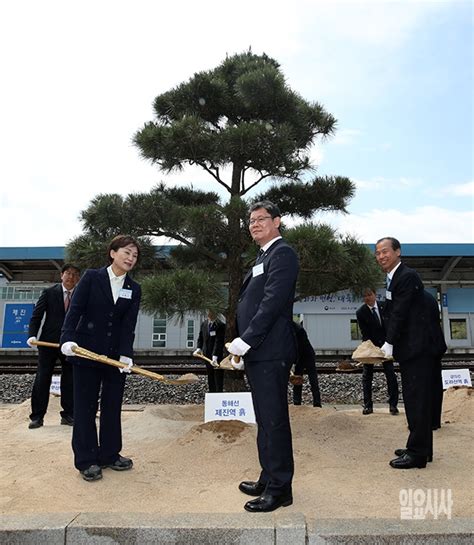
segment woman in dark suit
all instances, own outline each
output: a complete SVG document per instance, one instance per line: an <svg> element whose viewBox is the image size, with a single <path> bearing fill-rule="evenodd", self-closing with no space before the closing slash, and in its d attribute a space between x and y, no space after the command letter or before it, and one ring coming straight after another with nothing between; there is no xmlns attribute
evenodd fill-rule
<svg viewBox="0 0 474 545"><path fill-rule="evenodd" d="M125 380L125 375L117 368L76 356L72 349L77 345L81 347L117 360L132 366L134 334L141 296L141 287L128 276L139 258L140 250L138 242L130 236L120 235L111 240L108 250L109 267L87 270L76 287L62 330L61 341L61 350L73 364L75 408L72 444L75 465L85 480L90 481L102 478L102 468L107 467L116 470L132 469L133 460L121 456L122 441L121 426L121 409ZM96 417L100 393L100 419L99 436L97 436Z"/></svg>

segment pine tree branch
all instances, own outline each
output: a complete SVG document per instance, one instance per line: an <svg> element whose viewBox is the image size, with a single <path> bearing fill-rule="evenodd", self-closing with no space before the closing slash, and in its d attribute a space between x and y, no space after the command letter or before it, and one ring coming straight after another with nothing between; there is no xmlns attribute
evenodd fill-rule
<svg viewBox="0 0 474 545"><path fill-rule="evenodd" d="M229 192L230 192L231 188L226 183L222 181L218 175L218 168L216 168L217 173L214 173L210 167L209 167L204 163L199 161L195 161L195 163L205 170L207 172L221 185Z"/></svg>

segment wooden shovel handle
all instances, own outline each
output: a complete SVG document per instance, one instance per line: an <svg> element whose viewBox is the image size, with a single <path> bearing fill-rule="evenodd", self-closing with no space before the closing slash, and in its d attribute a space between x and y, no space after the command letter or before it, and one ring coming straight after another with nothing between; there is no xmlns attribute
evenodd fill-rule
<svg viewBox="0 0 474 545"><path fill-rule="evenodd" d="M194 354L193 352L193 357L196 357L201 359L212 365L212 360L208 358L202 354Z"/></svg>
<svg viewBox="0 0 474 545"><path fill-rule="evenodd" d="M93 352L78 346L72 349L75 354L84 358L99 362L119 368L127 368L128 365L103 355L99 355ZM169 384L178 385L187 384L193 381L186 379L182 380L178 379L168 379L162 375L144 369L135 365L130 368L132 372ZM55 348L60 348L60 343L53 343L42 341L36 341L31 343L37 346L41 346Z"/></svg>
<svg viewBox="0 0 474 545"><path fill-rule="evenodd" d="M60 344L59 343L55 343L43 341L33 341L31 344L33 345L47 347L55 348L59 348L60 346Z"/></svg>

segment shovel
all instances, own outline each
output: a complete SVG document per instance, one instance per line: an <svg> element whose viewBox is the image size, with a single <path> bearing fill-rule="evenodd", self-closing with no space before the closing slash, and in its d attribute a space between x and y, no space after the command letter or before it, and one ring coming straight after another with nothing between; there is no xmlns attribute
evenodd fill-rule
<svg viewBox="0 0 474 545"><path fill-rule="evenodd" d="M189 373L177 379L169 379L161 375L134 365L129 369L133 372L162 382L166 384L175 385L181 385L195 383L199 381L199 379L195 374ZM116 367L121 368L128 368L128 365L103 355L99 355L86 349L79 347L75 347L71 350L76 354L81 357ZM42 341L36 341L31 344L38 346L43 346L55 348L59 348L61 346L57 343L53 343Z"/></svg>
<svg viewBox="0 0 474 545"><path fill-rule="evenodd" d="M234 371L235 369L231 366L230 361L230 356L225 357L221 362L216 365L215 362L214 362L202 354L202 355L198 354L194 355L193 353L194 356L203 360L210 364L214 369L219 370Z"/></svg>

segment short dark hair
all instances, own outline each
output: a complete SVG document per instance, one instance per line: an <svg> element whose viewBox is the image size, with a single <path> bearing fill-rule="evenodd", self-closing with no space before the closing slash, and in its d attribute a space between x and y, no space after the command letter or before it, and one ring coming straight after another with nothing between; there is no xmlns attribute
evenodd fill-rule
<svg viewBox="0 0 474 545"><path fill-rule="evenodd" d="M73 264L69 263L65 263L62 267L61 270L61 274L71 269L74 269L79 275L81 271L80 271L79 267L78 267Z"/></svg>
<svg viewBox="0 0 474 545"><path fill-rule="evenodd" d="M277 205L267 200L263 200L265 201L260 201L255 203L251 206L249 211L250 213L254 212L254 211L262 208L266 210L271 216L272 218L281 217L281 213Z"/></svg>
<svg viewBox="0 0 474 545"><path fill-rule="evenodd" d="M363 296L364 295L369 292L376 294L376 292L375 288L367 286L367 287L364 288L362 294L363 292Z"/></svg>
<svg viewBox="0 0 474 545"><path fill-rule="evenodd" d="M140 256L140 251L141 251L139 242L136 239L129 235L118 235L113 238L109 244L107 251L107 255L109 263L113 263L113 258L109 255L112 250L116 251L121 248L125 247L131 244L136 247L138 252L137 261L139 260Z"/></svg>
<svg viewBox="0 0 474 545"><path fill-rule="evenodd" d="M399 241L396 238L392 237L383 237L378 240L377 239L376 245L383 241L384 240L389 240L391 243L392 248L394 251L399 250L401 250L401 245Z"/></svg>

